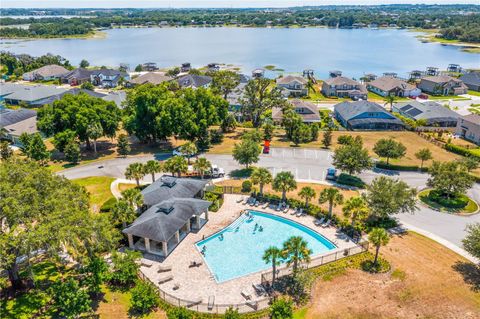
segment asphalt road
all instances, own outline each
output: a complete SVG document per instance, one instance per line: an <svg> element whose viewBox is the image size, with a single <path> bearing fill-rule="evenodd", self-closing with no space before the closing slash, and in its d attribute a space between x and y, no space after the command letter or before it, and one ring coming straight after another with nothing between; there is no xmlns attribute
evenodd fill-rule
<svg viewBox="0 0 480 319"><path fill-rule="evenodd" d="M266 167L274 174L284 171L291 171L298 180L317 182L325 182L326 169L332 166L331 152L319 149L272 148L270 154L261 156L257 166ZM397 216L400 221L435 235L461 248L461 241L464 237L467 224L471 223L480 222L480 214L466 217L437 212L419 204L419 210L413 214L401 214ZM119 178L124 178L124 171L129 164L136 162L145 162L151 159L164 160L169 156L163 154L156 156L148 156L125 158L118 158L80 166L59 172L70 179L92 176L109 176ZM381 170L363 172L361 176L367 183L379 176L385 175L403 180L411 186L420 189L425 188L428 174L413 172L393 172ZM227 174L242 168L233 159L231 155L221 155L207 154L206 156L210 162L223 168ZM476 184L467 194L480 203L480 185ZM150 176L146 176L144 181L151 181Z"/></svg>

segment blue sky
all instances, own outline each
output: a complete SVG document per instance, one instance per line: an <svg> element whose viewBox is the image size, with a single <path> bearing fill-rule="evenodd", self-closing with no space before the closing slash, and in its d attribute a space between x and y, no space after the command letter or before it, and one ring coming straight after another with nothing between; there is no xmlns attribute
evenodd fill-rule
<svg viewBox="0 0 480 319"><path fill-rule="evenodd" d="M411 3L445 4L462 3L479 4L479 0L463 0L459 1L453 0L359 0L235 0L229 0L225 1L221 0L1 0L1 7L6 8L52 8L67 7L71 8L86 7L91 8L134 7L139 8L146 7L171 8L200 7L281 7L312 5L322 5L335 4L339 5L358 4L388 4Z"/></svg>

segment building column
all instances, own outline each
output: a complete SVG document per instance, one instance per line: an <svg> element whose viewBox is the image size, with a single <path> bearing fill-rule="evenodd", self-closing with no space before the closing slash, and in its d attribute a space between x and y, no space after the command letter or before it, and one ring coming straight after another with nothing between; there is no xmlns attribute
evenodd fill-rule
<svg viewBox="0 0 480 319"><path fill-rule="evenodd" d="M186 225L187 229L186 227L187 230L187 233L191 232L191 223L190 219L188 219Z"/></svg>
<svg viewBox="0 0 480 319"><path fill-rule="evenodd" d="M180 231L179 230L175 233L175 237L178 244L180 241Z"/></svg>
<svg viewBox="0 0 480 319"><path fill-rule="evenodd" d="M169 254L168 253L167 241L163 241L162 243L162 247L163 253L165 257Z"/></svg>
<svg viewBox="0 0 480 319"><path fill-rule="evenodd" d="M134 249L134 245L133 236L132 234L127 234L129 246L132 249Z"/></svg>
<svg viewBox="0 0 480 319"><path fill-rule="evenodd" d="M209 219L208 215L208 211L209 210L205 211L205 218L208 222Z"/></svg>
<svg viewBox="0 0 480 319"><path fill-rule="evenodd" d="M145 247L147 252L150 252L150 242L148 238L144 238L145 242Z"/></svg>
<svg viewBox="0 0 480 319"><path fill-rule="evenodd" d="M197 215L196 218L196 225L197 229L200 229L200 216Z"/></svg>

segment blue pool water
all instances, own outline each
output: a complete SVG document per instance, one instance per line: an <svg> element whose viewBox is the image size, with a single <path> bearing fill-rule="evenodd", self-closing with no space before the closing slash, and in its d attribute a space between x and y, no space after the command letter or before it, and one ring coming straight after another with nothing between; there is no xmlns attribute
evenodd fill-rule
<svg viewBox="0 0 480 319"><path fill-rule="evenodd" d="M337 247L334 244L318 233L300 224L282 217L265 213L254 211L250 211L251 218L244 214L227 227L215 234L201 241L196 244L198 250L202 251L203 247L206 246L204 257L217 282L222 282L256 272L270 268L272 264L266 264L262 258L264 252L268 247L273 246L280 248L287 239L292 236L300 236L308 242L308 246L312 251L312 256L324 253ZM261 231L258 230L260 226L264 229ZM258 225L255 231L256 224Z"/></svg>

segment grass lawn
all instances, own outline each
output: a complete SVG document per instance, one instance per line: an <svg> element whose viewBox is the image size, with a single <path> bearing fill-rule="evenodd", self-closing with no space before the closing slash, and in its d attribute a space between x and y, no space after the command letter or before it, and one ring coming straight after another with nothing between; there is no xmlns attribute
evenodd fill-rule
<svg viewBox="0 0 480 319"><path fill-rule="evenodd" d="M480 274L475 265L443 246L427 238L415 233L411 232L405 235L393 237L388 245L380 250L382 255L392 265L392 272L381 274L370 274L360 270L350 269L344 275L336 276L329 281L319 280L314 287L311 302L304 316L297 317L308 319L345 318L349 319L386 318L459 318L472 319L477 318L480 311L480 294L474 290L480 288Z"/></svg>
<svg viewBox="0 0 480 319"><path fill-rule="evenodd" d="M474 201L470 199L467 205L467 206L462 209L459 209L447 208L429 199L428 196L431 190L427 189L422 191L418 194L419 199L426 205L434 209L444 212L459 214L464 215L475 213L478 209L478 205Z"/></svg>
<svg viewBox="0 0 480 319"><path fill-rule="evenodd" d="M475 91L471 90L468 90L467 94L474 96L480 96L480 92Z"/></svg>
<svg viewBox="0 0 480 319"><path fill-rule="evenodd" d="M101 176L92 176L94 177L89 177L77 179L74 179L73 182L79 185L84 186L89 194L89 200L92 211L98 212L101 206L109 199L113 196L110 190L110 185L116 178Z"/></svg>

